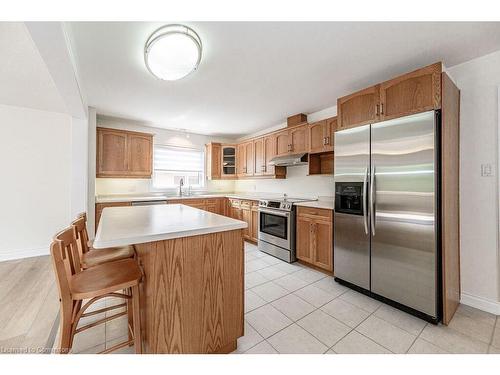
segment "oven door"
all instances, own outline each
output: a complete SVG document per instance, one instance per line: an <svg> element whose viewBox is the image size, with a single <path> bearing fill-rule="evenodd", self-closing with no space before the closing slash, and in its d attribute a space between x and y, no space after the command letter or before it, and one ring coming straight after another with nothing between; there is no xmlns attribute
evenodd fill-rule
<svg viewBox="0 0 500 375"><path fill-rule="evenodd" d="M290 250L291 248L291 213L283 211L269 209L263 208L259 208L259 239L283 248Z"/></svg>

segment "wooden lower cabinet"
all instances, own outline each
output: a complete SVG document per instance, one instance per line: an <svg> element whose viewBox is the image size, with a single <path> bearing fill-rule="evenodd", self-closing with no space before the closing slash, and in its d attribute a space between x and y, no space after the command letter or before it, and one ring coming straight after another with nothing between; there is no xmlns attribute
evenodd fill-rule
<svg viewBox="0 0 500 375"><path fill-rule="evenodd" d="M333 214L332 210L303 207L298 207L297 215L296 244L296 255L299 260L328 271L333 272Z"/></svg>
<svg viewBox="0 0 500 375"><path fill-rule="evenodd" d="M312 253L311 239L312 235L312 223L313 219L303 216L297 216L296 239L296 254L297 258L308 263L312 263L313 258Z"/></svg>
<svg viewBox="0 0 500 375"><path fill-rule="evenodd" d="M194 198L192 199L183 199L169 200L168 203L171 204L183 204L192 207L211 212L217 214L224 215L225 213L224 202L224 198L216 198L200 199Z"/></svg>
<svg viewBox="0 0 500 375"><path fill-rule="evenodd" d="M244 246L240 229L145 243L135 245L138 261L143 271L144 277L140 285L140 304L144 352L149 353L194 354L217 353L229 353L236 349L236 340L244 334Z"/></svg>
<svg viewBox="0 0 500 375"><path fill-rule="evenodd" d="M251 240L255 242L258 242L259 222L258 202L253 202L251 212L252 212L251 223Z"/></svg>
<svg viewBox="0 0 500 375"><path fill-rule="evenodd" d="M243 229L243 238L248 241L257 242L258 238L258 202L254 201L244 200L229 198L227 206L228 206L228 216L237 220L245 221L248 225L247 229Z"/></svg>
<svg viewBox="0 0 500 375"><path fill-rule="evenodd" d="M312 238L313 258L312 262L313 264L326 270L333 271L333 228L332 223L333 222L313 219L313 225Z"/></svg>
<svg viewBox="0 0 500 375"><path fill-rule="evenodd" d="M243 229L243 238L246 240L251 240L251 233L252 215L251 208L241 208L242 213L241 217L243 218L241 220L246 222L249 226L247 228Z"/></svg>

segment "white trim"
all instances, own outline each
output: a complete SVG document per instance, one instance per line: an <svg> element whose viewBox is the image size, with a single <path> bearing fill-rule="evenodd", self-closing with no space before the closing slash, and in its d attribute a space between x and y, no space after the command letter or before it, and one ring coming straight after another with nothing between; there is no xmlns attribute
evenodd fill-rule
<svg viewBox="0 0 500 375"><path fill-rule="evenodd" d="M496 177L497 185L496 183L497 193L497 199L496 203L497 207L497 215L496 219L497 227L497 237L496 241L497 259L497 299L500 299L500 250L499 246L500 240L500 86L497 86L498 91L497 98L497 119L498 123L497 132L497 173Z"/></svg>
<svg viewBox="0 0 500 375"><path fill-rule="evenodd" d="M48 247L39 247L41 248L21 249L15 250L8 252L3 252L0 255L0 262L11 260L14 260L39 256L49 255L49 251Z"/></svg>
<svg viewBox="0 0 500 375"><path fill-rule="evenodd" d="M461 303L496 315L500 315L500 302L487 299L481 297L475 296L465 293L461 293Z"/></svg>

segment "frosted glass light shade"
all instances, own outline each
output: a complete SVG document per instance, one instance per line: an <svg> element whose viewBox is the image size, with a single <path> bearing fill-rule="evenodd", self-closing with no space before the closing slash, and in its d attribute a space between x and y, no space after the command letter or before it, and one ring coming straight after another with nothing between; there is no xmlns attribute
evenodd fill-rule
<svg viewBox="0 0 500 375"><path fill-rule="evenodd" d="M191 28L181 25L167 25L155 31L148 39L146 43L144 55L146 66L151 73L156 77L163 80L174 81L182 78L188 75L197 69L201 60L202 47L200 38Z"/></svg>

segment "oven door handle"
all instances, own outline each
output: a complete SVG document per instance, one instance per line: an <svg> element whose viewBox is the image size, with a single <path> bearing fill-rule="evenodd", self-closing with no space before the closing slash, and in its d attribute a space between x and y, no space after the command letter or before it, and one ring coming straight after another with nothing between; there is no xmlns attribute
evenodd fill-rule
<svg viewBox="0 0 500 375"><path fill-rule="evenodd" d="M260 212L277 216L286 217L290 217L290 213L289 212L285 212L272 210L261 208L259 208L259 212Z"/></svg>

